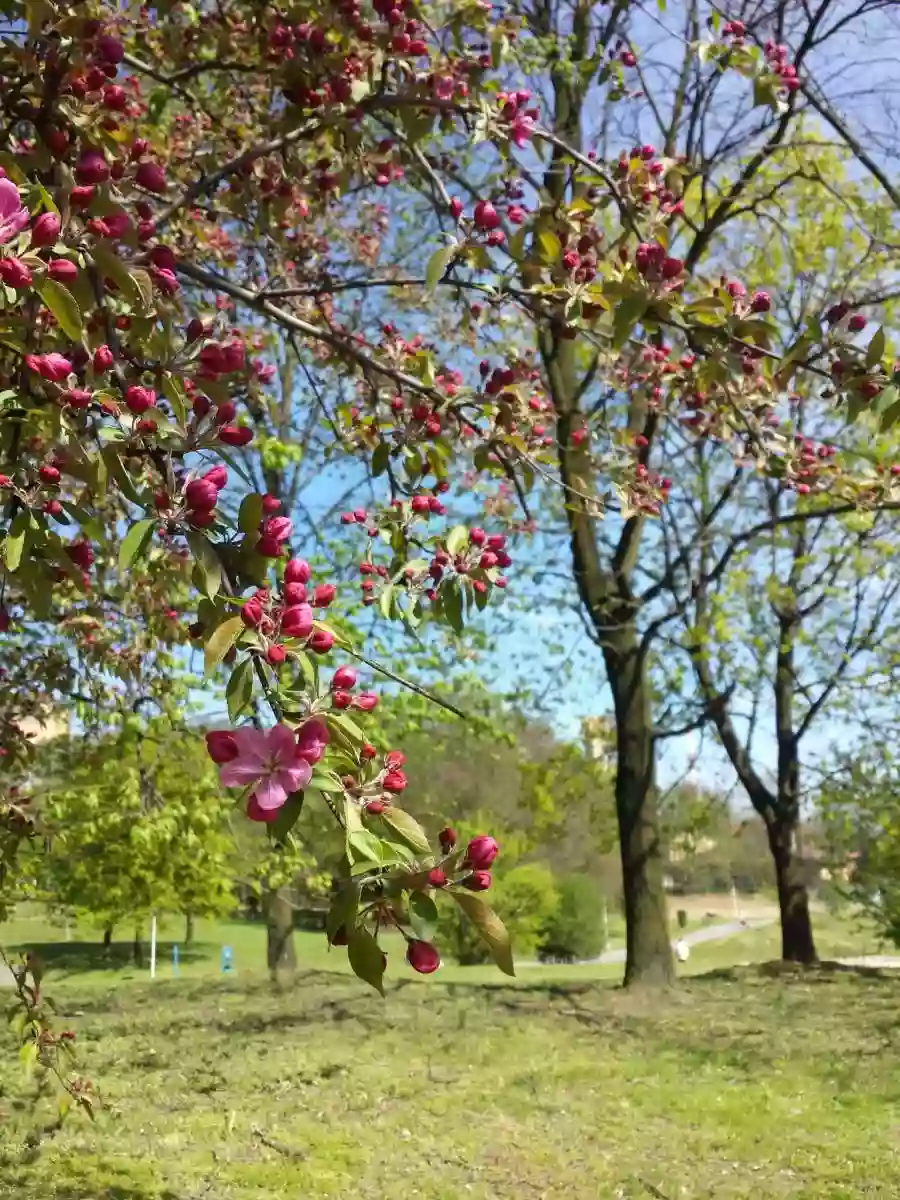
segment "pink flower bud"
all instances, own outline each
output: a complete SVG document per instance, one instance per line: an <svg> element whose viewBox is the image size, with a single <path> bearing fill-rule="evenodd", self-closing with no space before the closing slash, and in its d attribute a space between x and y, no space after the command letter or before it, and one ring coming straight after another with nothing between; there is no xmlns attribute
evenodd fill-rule
<svg viewBox="0 0 900 1200"><path fill-rule="evenodd" d="M43 378L51 382L61 383L73 372L73 365L69 359L58 353L50 353L37 356L26 355L24 359L26 366L37 373Z"/></svg>
<svg viewBox="0 0 900 1200"><path fill-rule="evenodd" d="M302 638L308 637L313 627L313 610L307 603L287 608L282 615L281 624L281 631L284 636Z"/></svg>
<svg viewBox="0 0 900 1200"><path fill-rule="evenodd" d="M467 846L465 860L468 865L477 870L488 870L499 853L499 846L495 839L488 835L478 835L471 839Z"/></svg>
<svg viewBox="0 0 900 1200"><path fill-rule="evenodd" d="M189 344L194 342L203 336L205 330L203 322L198 318L193 318L189 323L186 329L185 334L186 340Z"/></svg>
<svg viewBox="0 0 900 1200"><path fill-rule="evenodd" d="M440 956L436 948L431 943L418 940L411 940L408 945L406 957L409 964L417 973L429 975L433 973L440 967Z"/></svg>
<svg viewBox="0 0 900 1200"><path fill-rule="evenodd" d="M98 58L108 63L117 64L122 61L124 54L124 48L122 42L112 35L104 34L98 37L96 41L96 49Z"/></svg>
<svg viewBox="0 0 900 1200"><path fill-rule="evenodd" d="M272 823L277 817L279 812L279 808L261 808L255 793L249 797L246 809L246 815L251 820L264 823Z"/></svg>
<svg viewBox="0 0 900 1200"><path fill-rule="evenodd" d="M282 554L282 543L270 535L264 535L258 538L255 547L255 551L260 555L267 558L279 558Z"/></svg>
<svg viewBox="0 0 900 1200"><path fill-rule="evenodd" d="M282 594L285 606L291 606L305 603L307 600L307 593L304 584L285 584L282 589Z"/></svg>
<svg viewBox="0 0 900 1200"><path fill-rule="evenodd" d="M202 478L212 484L217 490L221 490L227 483L228 476L227 469L222 465L218 464L204 473Z"/></svg>
<svg viewBox="0 0 900 1200"><path fill-rule="evenodd" d="M382 781L382 785L385 791L395 794L402 792L407 786L408 781L404 773L400 770L392 770L387 772Z"/></svg>
<svg viewBox="0 0 900 1200"><path fill-rule="evenodd" d="M185 490L185 499L189 508L200 510L208 510L215 507L218 497L218 491L214 483L208 478L194 479L188 484Z"/></svg>
<svg viewBox="0 0 900 1200"><path fill-rule="evenodd" d="M293 531L293 525L291 519L283 517L271 517L263 521L261 528L261 534L265 537L271 537L277 542L281 543L289 539Z"/></svg>
<svg viewBox="0 0 900 1200"><path fill-rule="evenodd" d="M228 445L238 447L245 446L251 442L253 438L253 432L248 426L226 425L220 428L218 432L219 440Z"/></svg>
<svg viewBox="0 0 900 1200"><path fill-rule="evenodd" d="M164 192L166 187L165 171L157 164L152 162L143 162L138 165L135 175L136 183L147 190L158 194Z"/></svg>
<svg viewBox="0 0 900 1200"><path fill-rule="evenodd" d="M77 209L86 208L91 204L94 196L94 190L93 186L77 186L72 188L70 195L70 202L73 208Z"/></svg>
<svg viewBox="0 0 900 1200"><path fill-rule="evenodd" d="M20 289L30 286L32 279L32 274L28 266L18 258L11 257L0 260L0 279L11 288Z"/></svg>
<svg viewBox="0 0 900 1200"><path fill-rule="evenodd" d="M853 315L849 318L848 325L848 329L852 332L860 332L866 327L867 321L865 315L858 313Z"/></svg>
<svg viewBox="0 0 900 1200"><path fill-rule="evenodd" d="M338 689L332 690L332 704L336 709L343 710L352 706L353 697L349 691Z"/></svg>
<svg viewBox="0 0 900 1200"><path fill-rule="evenodd" d="M316 653L321 654L327 653L332 647L334 643L334 636L330 631L322 629L315 629L310 637L308 644L309 649Z"/></svg>
<svg viewBox="0 0 900 1200"><path fill-rule="evenodd" d="M330 605L336 596L336 587L332 584L318 584L313 591L313 604L317 607L326 607Z"/></svg>
<svg viewBox="0 0 900 1200"><path fill-rule="evenodd" d="M462 885L468 889L475 892L487 891L491 887L492 877L490 871L486 870L475 870L462 881Z"/></svg>
<svg viewBox="0 0 900 1200"><path fill-rule="evenodd" d="M149 258L151 262L156 268L174 271L176 267L176 259L174 253L170 247L163 245L157 245L150 251ZM202 333L202 322L201 327Z"/></svg>
<svg viewBox="0 0 900 1200"><path fill-rule="evenodd" d="M233 734L229 731L208 731L205 736L207 751L213 762L217 764L227 763L238 757L238 747Z"/></svg>
<svg viewBox="0 0 900 1200"><path fill-rule="evenodd" d="M78 274L78 270L76 264L66 259L52 259L48 265L48 273L49 277L64 284L74 282Z"/></svg>
<svg viewBox="0 0 900 1200"><path fill-rule="evenodd" d="M277 666L284 662L286 657L286 651L284 647L280 645L270 645L266 653L267 661L272 665Z"/></svg>
<svg viewBox="0 0 900 1200"><path fill-rule="evenodd" d="M273 514L277 512L281 506L281 501L275 496L267 494L262 497L262 508L264 513L269 514Z"/></svg>
<svg viewBox="0 0 900 1200"><path fill-rule="evenodd" d="M766 291L756 291L752 298L750 308L755 313L764 313L769 311L771 307L771 297Z"/></svg>
<svg viewBox="0 0 900 1200"><path fill-rule="evenodd" d="M92 362L95 373L103 373L113 365L114 359L113 353L107 345L100 345L94 352Z"/></svg>
<svg viewBox="0 0 900 1200"><path fill-rule="evenodd" d="M58 483L60 478L60 471L55 466L49 465L44 465L39 468L38 474L40 478L45 484L54 485Z"/></svg>
<svg viewBox="0 0 900 1200"><path fill-rule="evenodd" d="M357 673L354 668L347 666L342 666L336 670L332 678L331 687L333 689L349 690L355 686L357 679Z"/></svg>
<svg viewBox="0 0 900 1200"><path fill-rule="evenodd" d="M453 197L450 202L450 211L453 218L457 220L459 219L463 212L463 203L458 197Z"/></svg>
<svg viewBox="0 0 900 1200"><path fill-rule="evenodd" d="M124 402L129 411L136 415L141 415L155 405L156 393L151 389L136 385L132 385L127 388L124 395Z"/></svg>
<svg viewBox="0 0 900 1200"><path fill-rule="evenodd" d="M248 628L257 628L261 623L263 616L263 610L260 601L254 597L247 600L242 606L240 611L240 615L243 622Z"/></svg>
<svg viewBox="0 0 900 1200"><path fill-rule="evenodd" d="M480 201L475 205L474 212L474 219L476 227L482 230L489 231L495 229L500 223L500 217L493 205L488 201Z"/></svg>
<svg viewBox="0 0 900 1200"><path fill-rule="evenodd" d="M447 883L447 878L445 872L439 867L435 867L428 873L428 881L430 886L437 888L443 888Z"/></svg>
<svg viewBox="0 0 900 1200"><path fill-rule="evenodd" d="M374 693L361 693L355 699L355 707L365 712L372 711L378 704L378 696Z"/></svg>
<svg viewBox="0 0 900 1200"><path fill-rule="evenodd" d="M72 388L65 391L61 397L64 403L72 408L79 409L85 409L90 405L92 398L92 394L89 390L76 388Z"/></svg>
<svg viewBox="0 0 900 1200"><path fill-rule="evenodd" d="M392 750L385 755L384 761L386 769L389 771L396 770L402 767L406 761L405 755L402 751Z"/></svg>
<svg viewBox="0 0 900 1200"><path fill-rule="evenodd" d="M34 221L31 232L31 242L34 247L45 247L54 245L59 237L61 226L60 216L53 212L43 212Z"/></svg>
<svg viewBox="0 0 900 1200"><path fill-rule="evenodd" d="M387 802L380 799L375 799L367 802L365 806L367 813L374 815L379 815L384 812L387 807Z"/></svg>
<svg viewBox="0 0 900 1200"><path fill-rule="evenodd" d="M286 583L298 583L305 584L311 577L311 570L308 563L304 560L292 559L286 563L284 574L284 579Z"/></svg>
<svg viewBox="0 0 900 1200"><path fill-rule="evenodd" d="M98 184L106 181L109 176L109 168L104 155L101 151L94 149L87 149L81 153L75 168L75 174L79 184L86 185Z"/></svg>
<svg viewBox="0 0 900 1200"><path fill-rule="evenodd" d="M316 765L322 758L329 741L328 729L321 720L314 718L303 724L297 732L297 755L312 765Z"/></svg>
<svg viewBox="0 0 900 1200"><path fill-rule="evenodd" d="M486 540L486 533L481 529L476 527L469 530L469 541L474 547L479 547L485 544Z"/></svg>

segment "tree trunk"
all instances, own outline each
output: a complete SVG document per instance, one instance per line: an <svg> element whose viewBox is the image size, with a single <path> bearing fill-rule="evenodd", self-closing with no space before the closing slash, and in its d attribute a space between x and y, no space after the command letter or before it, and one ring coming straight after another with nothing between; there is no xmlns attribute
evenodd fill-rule
<svg viewBox="0 0 900 1200"><path fill-rule="evenodd" d="M808 890L803 875L802 863L797 854L795 845L797 820L791 816L773 819L767 826L768 839L774 862L778 893L782 939L782 959L788 962L811 964L817 961L810 914Z"/></svg>
<svg viewBox="0 0 900 1200"><path fill-rule="evenodd" d="M185 928L184 943L185 947L189 946L193 943L194 935L194 914L188 911L185 915Z"/></svg>
<svg viewBox="0 0 900 1200"><path fill-rule="evenodd" d="M113 933L113 927L110 926L104 929L103 938L104 955L108 955L110 951Z"/></svg>
<svg viewBox="0 0 900 1200"><path fill-rule="evenodd" d="M138 968L143 968L144 964L144 959L143 946L140 927L135 927L132 949L132 956L134 965Z"/></svg>
<svg viewBox="0 0 900 1200"><path fill-rule="evenodd" d="M296 967L296 954L293 934L294 924L294 915L287 888L279 888L268 891L265 898L265 910L267 929L267 964L272 982L277 982L280 970L294 971Z"/></svg>
<svg viewBox="0 0 900 1200"><path fill-rule="evenodd" d="M617 768L615 795L619 834L627 940L625 986L669 984L674 981L674 967L668 931L663 877L664 859L659 827L655 781L655 759L649 691L636 630L630 626L611 635L603 652L615 706L617 742Z"/></svg>

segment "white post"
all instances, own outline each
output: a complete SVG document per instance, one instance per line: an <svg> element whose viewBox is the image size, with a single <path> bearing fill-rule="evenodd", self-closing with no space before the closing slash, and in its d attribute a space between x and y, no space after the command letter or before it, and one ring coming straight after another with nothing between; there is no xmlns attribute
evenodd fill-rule
<svg viewBox="0 0 900 1200"><path fill-rule="evenodd" d="M151 936L150 959L150 975L151 979L155 979L156 971L157 941L157 919L155 913L151 916Z"/></svg>

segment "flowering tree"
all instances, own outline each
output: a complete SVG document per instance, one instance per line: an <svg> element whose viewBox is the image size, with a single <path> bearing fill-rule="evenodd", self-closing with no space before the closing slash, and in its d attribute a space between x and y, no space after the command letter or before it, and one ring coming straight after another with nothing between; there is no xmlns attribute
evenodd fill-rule
<svg viewBox="0 0 900 1200"><path fill-rule="evenodd" d="M378 931L399 929L417 971L436 969L434 894L445 892L479 928L502 970L513 972L508 936L481 898L499 847L487 833L458 848L449 829L433 844L397 801L406 786L402 752L376 753L363 724L378 698L338 656L361 658L326 619L337 588L289 551L294 527L280 496L248 487L239 456L265 426L275 357L288 346L332 457L360 463L380 490L379 504L349 509L342 521L360 541L360 595L377 612L414 630L433 620L457 629L507 586L508 530L442 523L448 489L478 477L512 489L528 513L528 489L546 484L563 497L575 583L604 654L619 731L617 800L629 936L627 980L667 979L670 971L654 801L654 736L644 652L634 619L632 570L642 531L668 497L671 481L647 467L658 429L682 418L685 399L700 392L704 402L685 427L698 441L716 438L765 470L798 473L789 424L776 416L780 389L817 354L840 355L832 402L893 413L884 340L856 349L841 327L808 339L783 360L773 348L768 296L726 279L707 282L692 273L744 189L733 185L724 209L703 197L699 230L689 196L695 170L674 143L586 149L583 116L597 87L614 103L640 91L640 58L625 22L634 6L580 4L564 19L551 4L494 13L487 4L339 0L330 6L162 3L144 9L8 0L11 27L0 51L4 121L0 215L3 365L4 605L18 624L34 617L52 630L73 611L104 627L115 613L101 582L116 571L130 589L155 565L158 587L189 572L199 608L191 630L211 678L225 673L231 727L207 738L223 783L245 795L247 815L282 841L311 797L327 806L345 836L344 883L327 922L331 942L345 943L355 972L381 990L386 963ZM685 71L731 72L765 115L745 144L790 124L801 71L782 44L756 45L744 22L715 19L712 40L688 39ZM894 481L840 472L845 496L889 494ZM104 672L127 672L133 648L102 638ZM621 532L609 562L598 555L598 521L612 513ZM395 318L362 300L371 294L396 301ZM149 604L147 637L169 619ZM7 828L19 832L23 813L7 802ZM274 469L278 451L262 438L261 462ZM681 258L674 239L695 230Z"/></svg>

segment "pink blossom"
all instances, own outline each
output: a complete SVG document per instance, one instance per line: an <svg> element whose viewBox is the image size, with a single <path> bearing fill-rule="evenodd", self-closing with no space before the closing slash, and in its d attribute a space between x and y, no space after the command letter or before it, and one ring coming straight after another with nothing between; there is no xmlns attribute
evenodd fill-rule
<svg viewBox="0 0 900 1200"><path fill-rule="evenodd" d="M277 725L264 731L245 726L232 732L238 750L237 757L221 766L219 775L221 784L226 787L250 787L258 809L265 812L278 809L284 804L290 794L307 786L312 774L310 763L299 755L293 732L286 725Z"/></svg>
<svg viewBox="0 0 900 1200"><path fill-rule="evenodd" d="M512 122L510 128L510 139L519 149L523 149L532 136L534 123L533 119L525 114L521 114L516 116Z"/></svg>
<svg viewBox="0 0 900 1200"><path fill-rule="evenodd" d="M323 756L329 740L328 729L321 720L314 718L305 723L297 732L296 742L298 755L311 765L318 763Z"/></svg>
<svg viewBox="0 0 900 1200"><path fill-rule="evenodd" d="M433 89L435 97L442 101L450 101L453 97L455 86L455 82L453 78L448 76L433 76Z"/></svg>
<svg viewBox="0 0 900 1200"><path fill-rule="evenodd" d="M0 183L0 245L8 242L14 237L28 224L29 216L28 210L22 206L21 199L16 185L9 178L1 178Z"/></svg>

